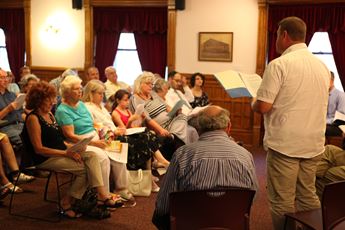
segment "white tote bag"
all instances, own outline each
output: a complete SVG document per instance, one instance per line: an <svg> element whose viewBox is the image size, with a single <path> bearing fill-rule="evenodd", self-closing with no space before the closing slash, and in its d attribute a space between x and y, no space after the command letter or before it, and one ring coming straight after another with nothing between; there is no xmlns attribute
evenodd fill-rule
<svg viewBox="0 0 345 230"><path fill-rule="evenodd" d="M152 184L152 174L151 170L144 170L141 169L137 170L128 170L128 179L129 183L128 190L135 196L148 196L151 194Z"/></svg>

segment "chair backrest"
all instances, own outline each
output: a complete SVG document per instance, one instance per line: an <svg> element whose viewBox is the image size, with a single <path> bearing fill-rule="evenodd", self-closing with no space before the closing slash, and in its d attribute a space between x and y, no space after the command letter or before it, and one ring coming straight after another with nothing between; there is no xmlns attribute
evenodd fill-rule
<svg viewBox="0 0 345 230"><path fill-rule="evenodd" d="M189 191L175 192L170 194L170 219L171 229L234 229L238 230L245 229L249 229L249 217L251 205L255 194L254 190L242 188L228 188L219 190L219 189L199 191Z"/></svg>
<svg viewBox="0 0 345 230"><path fill-rule="evenodd" d="M323 225L323 229L331 229L337 225L339 223L345 220L345 181L341 181L339 182L331 183L326 185L324 189L322 200L322 207Z"/></svg>

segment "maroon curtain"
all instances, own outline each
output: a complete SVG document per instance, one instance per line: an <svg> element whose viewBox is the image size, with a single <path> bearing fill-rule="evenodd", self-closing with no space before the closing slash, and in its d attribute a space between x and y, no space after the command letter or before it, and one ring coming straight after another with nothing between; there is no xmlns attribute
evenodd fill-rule
<svg viewBox="0 0 345 230"><path fill-rule="evenodd" d="M337 3L333 4L324 4L302 5L269 5L268 30L268 59L269 61L277 57L278 55L275 48L276 33L279 21L284 18L290 16L297 16L304 20L307 26L307 31L306 44L309 44L312 37L315 32L328 32L337 69L343 86L345 86L345 48L344 44L345 32L345 3Z"/></svg>
<svg viewBox="0 0 345 230"><path fill-rule="evenodd" d="M162 76L164 76L166 64L167 62L166 58L167 54L167 39L165 34L151 34L145 33L141 34L139 33L135 33L135 38L139 57L143 70L150 71L154 73L158 73Z"/></svg>
<svg viewBox="0 0 345 230"><path fill-rule="evenodd" d="M100 73L100 80L105 81L106 81L106 76L105 78L104 72L105 68L109 66L112 66L117 52L118 43L119 41L120 33L116 32L103 32L97 33L96 42L95 66L99 69Z"/></svg>
<svg viewBox="0 0 345 230"><path fill-rule="evenodd" d="M106 66L112 65L116 54L119 35L122 32L133 32L135 35L139 57L143 68L145 70L156 72L163 75L166 64L167 34L167 7L118 7L114 8L94 7L94 29L96 37L96 49L95 64L102 72ZM150 57L149 53L154 53L154 56L158 57ZM107 53L106 58L101 56Z"/></svg>
<svg viewBox="0 0 345 230"><path fill-rule="evenodd" d="M24 65L25 45L25 30L24 13L24 9L20 8L21 9L0 9L0 27L4 30L6 46L8 55L9 64L12 72L15 76L18 82L20 77L19 74L19 69Z"/></svg>

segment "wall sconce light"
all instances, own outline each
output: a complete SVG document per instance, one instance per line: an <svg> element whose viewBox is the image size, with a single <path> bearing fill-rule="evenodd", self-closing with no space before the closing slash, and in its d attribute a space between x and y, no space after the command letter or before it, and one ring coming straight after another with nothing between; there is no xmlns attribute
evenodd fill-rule
<svg viewBox="0 0 345 230"><path fill-rule="evenodd" d="M47 18L46 22L42 25L42 29L40 31L40 40L46 47L50 49L62 51L72 46L76 43L77 39L77 34L76 29L73 22L68 15L64 12L56 12Z"/></svg>

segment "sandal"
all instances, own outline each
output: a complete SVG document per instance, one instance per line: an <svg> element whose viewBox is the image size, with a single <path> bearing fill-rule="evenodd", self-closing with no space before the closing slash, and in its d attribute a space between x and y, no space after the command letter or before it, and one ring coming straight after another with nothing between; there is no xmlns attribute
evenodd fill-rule
<svg viewBox="0 0 345 230"><path fill-rule="evenodd" d="M70 219L75 219L81 217L82 215L81 213L77 213L73 208L71 205L69 208L63 209L61 206L60 213L61 215ZM71 214L72 213L74 214Z"/></svg>
<svg viewBox="0 0 345 230"><path fill-rule="evenodd" d="M9 188L5 185L3 186L1 186L0 189L0 200L2 200L4 198L11 192Z"/></svg>
<svg viewBox="0 0 345 230"><path fill-rule="evenodd" d="M6 187L11 191L9 192L13 192L14 189L14 193L22 193L23 191L23 189L18 186L14 186L14 184L13 184L10 182L8 183L2 187Z"/></svg>
<svg viewBox="0 0 345 230"><path fill-rule="evenodd" d="M119 208L123 206L124 204L120 199L114 200L113 197L109 197L104 200L98 200L100 208L101 207L102 207L106 208L111 211L116 210L114 209Z"/></svg>

